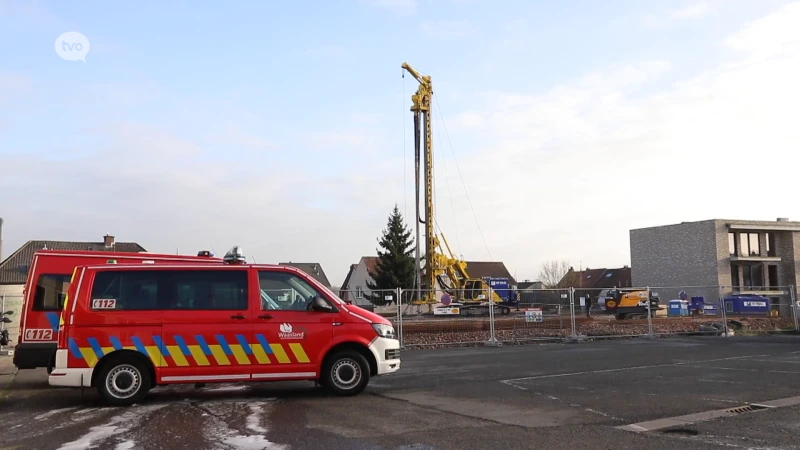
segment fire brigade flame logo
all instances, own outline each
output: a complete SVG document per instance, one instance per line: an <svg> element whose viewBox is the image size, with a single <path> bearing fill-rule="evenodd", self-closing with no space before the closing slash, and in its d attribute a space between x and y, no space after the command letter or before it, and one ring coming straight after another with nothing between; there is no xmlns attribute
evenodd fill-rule
<svg viewBox="0 0 800 450"><path fill-rule="evenodd" d="M278 335L282 339L286 339L290 340L295 339L299 340L304 339L304 331L295 331L292 325L288 323L282 323L280 326L280 331Z"/></svg>

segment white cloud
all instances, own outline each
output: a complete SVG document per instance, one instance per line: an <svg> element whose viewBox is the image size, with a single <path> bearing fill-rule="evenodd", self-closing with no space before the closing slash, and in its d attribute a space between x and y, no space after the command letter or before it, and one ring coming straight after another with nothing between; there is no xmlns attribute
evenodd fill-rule
<svg viewBox="0 0 800 450"><path fill-rule="evenodd" d="M426 21L420 24L420 30L424 33L431 36L445 38L462 38L471 36L477 34L477 29L467 20L444 20L440 21Z"/></svg>
<svg viewBox="0 0 800 450"><path fill-rule="evenodd" d="M785 53L790 55L800 47L800 2L794 2L783 6L777 11L761 19L750 22L743 29L727 38L724 42L729 48L740 51L745 51L759 57L772 56Z"/></svg>
<svg viewBox="0 0 800 450"><path fill-rule="evenodd" d="M800 209L786 204L785 197L767 193L795 191L791 168L800 165L800 158L794 149L800 140L800 129L794 124L800 93L795 81L800 78L800 49L784 45L796 38L797 4L754 22L724 41L739 51L732 60L713 69L659 89L640 90L659 78L671 67L667 61L650 61L604 69L561 84L544 93L490 92L477 96L475 110L462 112L449 120L458 123L480 123L481 127L460 129L462 142L489 142L482 146L457 149L461 176L450 168L449 181L437 171L438 213L448 238L457 230L450 217L455 213L463 253L469 260L488 257L461 185L462 175L494 259L504 260L511 270L534 278L542 261L558 255L596 267L628 264L628 230L632 228L720 217L771 219L780 216L800 216ZM753 61L749 55L778 47L785 49L782 57ZM452 208L443 187L449 183L452 194Z"/></svg>
<svg viewBox="0 0 800 450"><path fill-rule="evenodd" d="M372 6L385 9L399 15L408 15L416 13L417 5L416 0L362 0Z"/></svg>
<svg viewBox="0 0 800 450"><path fill-rule="evenodd" d="M641 23L648 28L662 28L679 22L704 18L714 12L715 7L706 1L688 4L679 8L661 12L648 14L641 18Z"/></svg>
<svg viewBox="0 0 800 450"><path fill-rule="evenodd" d="M693 19L705 17L714 9L706 2L697 2L672 11L668 14L671 18L680 20L683 19Z"/></svg>

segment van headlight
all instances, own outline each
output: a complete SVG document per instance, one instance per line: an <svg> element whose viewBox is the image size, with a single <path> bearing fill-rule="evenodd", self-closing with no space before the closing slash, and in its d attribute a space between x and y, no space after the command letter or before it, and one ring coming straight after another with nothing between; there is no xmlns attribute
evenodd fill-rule
<svg viewBox="0 0 800 450"><path fill-rule="evenodd" d="M394 339L396 338L393 326L384 324L372 324L372 326L378 335L385 338Z"/></svg>

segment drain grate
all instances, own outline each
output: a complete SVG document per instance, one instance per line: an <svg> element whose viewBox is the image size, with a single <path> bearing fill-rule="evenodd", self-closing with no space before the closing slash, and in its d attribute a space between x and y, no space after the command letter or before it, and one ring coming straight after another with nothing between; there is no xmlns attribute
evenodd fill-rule
<svg viewBox="0 0 800 450"><path fill-rule="evenodd" d="M734 414L742 414L760 410L769 409L765 406L753 404L749 404L747 405L741 406L728 409L725 411Z"/></svg>

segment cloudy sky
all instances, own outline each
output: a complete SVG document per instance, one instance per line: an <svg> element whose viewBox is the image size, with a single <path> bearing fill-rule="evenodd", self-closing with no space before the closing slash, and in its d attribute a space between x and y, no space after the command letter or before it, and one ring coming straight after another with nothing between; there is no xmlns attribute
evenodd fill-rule
<svg viewBox="0 0 800 450"><path fill-rule="evenodd" d="M150 251L192 253L207 247L221 253L237 243L258 262L319 261L335 285L362 255L374 255L378 237L395 202L414 226L413 144L410 97L417 84L399 68L404 60L433 78L435 91L434 130L437 223L455 250L467 260L502 260L519 279L535 279L542 261L558 258L586 267L616 267L629 263L629 229L710 218L800 219L800 203L795 201L800 139L797 111L800 99L800 2L765 0L652 1L380 0L202 3L186 1L95 2L0 1L0 214L5 220L5 256L29 239L98 240L107 232L121 241L137 241ZM56 38L69 30L83 33L91 44L84 62L61 59L55 50Z"/></svg>

